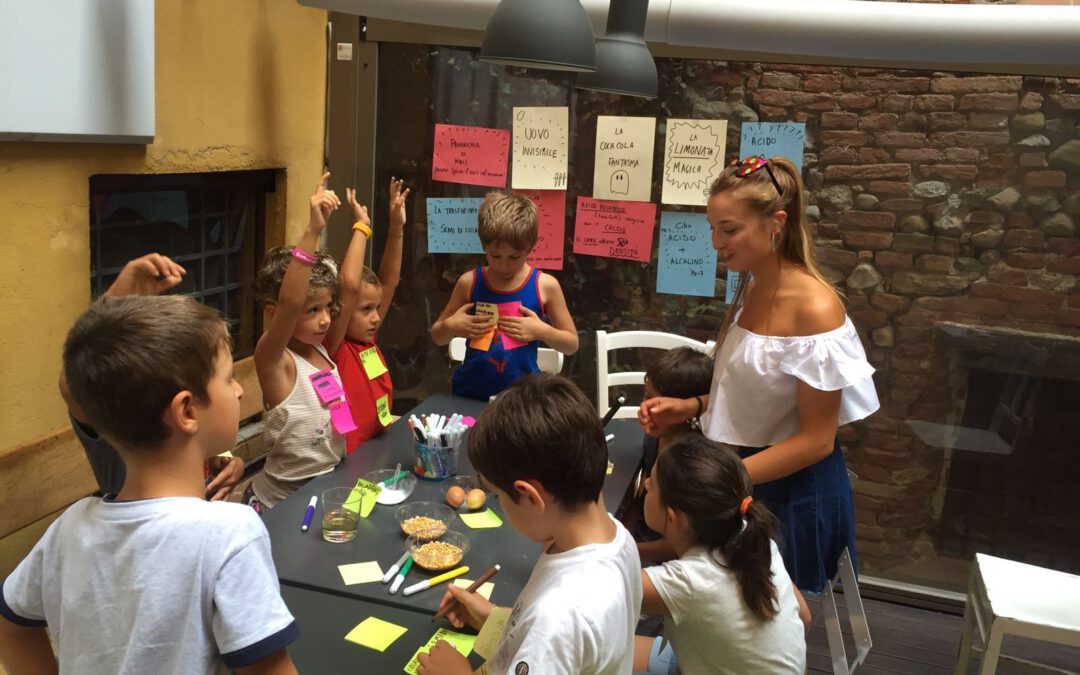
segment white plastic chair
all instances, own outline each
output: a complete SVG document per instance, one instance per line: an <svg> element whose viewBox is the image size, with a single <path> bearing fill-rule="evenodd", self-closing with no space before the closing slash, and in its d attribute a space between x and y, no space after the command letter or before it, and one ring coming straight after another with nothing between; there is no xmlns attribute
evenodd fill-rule
<svg viewBox="0 0 1080 675"><path fill-rule="evenodd" d="M715 344L712 340L704 343L688 337L656 331L626 331L611 333L604 331L596 331L597 357L597 408L599 416L604 416L609 410L609 388L613 386L643 385L645 373L641 371L609 373L608 353L619 349L644 348L667 350L680 347L689 347L704 352L710 352ZM636 417L638 405L622 405L616 413L614 419L632 418Z"/></svg>
<svg viewBox="0 0 1080 675"><path fill-rule="evenodd" d="M564 355L556 350L542 347L538 349L537 362L540 371L552 374L560 374L563 367L564 361ZM454 362L462 362L466 356L467 342L465 338L454 337L449 344L449 358Z"/></svg>

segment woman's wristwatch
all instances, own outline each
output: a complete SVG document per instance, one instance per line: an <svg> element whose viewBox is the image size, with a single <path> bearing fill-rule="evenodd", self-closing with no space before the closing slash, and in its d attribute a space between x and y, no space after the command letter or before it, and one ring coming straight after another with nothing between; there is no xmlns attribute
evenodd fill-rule
<svg viewBox="0 0 1080 675"><path fill-rule="evenodd" d="M704 404L701 396L695 396L694 398L697 404L697 413L687 420L691 427L695 429L701 429L700 418L704 410Z"/></svg>

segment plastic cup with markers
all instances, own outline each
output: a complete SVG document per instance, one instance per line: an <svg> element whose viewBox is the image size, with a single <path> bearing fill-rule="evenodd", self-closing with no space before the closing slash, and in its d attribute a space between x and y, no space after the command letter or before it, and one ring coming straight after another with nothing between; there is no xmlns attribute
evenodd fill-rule
<svg viewBox="0 0 1080 675"><path fill-rule="evenodd" d="M447 415L434 414L425 416L410 416L409 426L414 437L416 456L413 472L420 478L427 480L442 480L456 475L458 471L459 450L467 428L461 416L457 414Z"/></svg>

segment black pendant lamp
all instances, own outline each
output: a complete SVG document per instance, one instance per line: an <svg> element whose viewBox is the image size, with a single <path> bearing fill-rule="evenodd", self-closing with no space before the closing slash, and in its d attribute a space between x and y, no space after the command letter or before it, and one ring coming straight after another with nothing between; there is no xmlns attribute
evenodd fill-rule
<svg viewBox="0 0 1080 675"><path fill-rule="evenodd" d="M576 72L591 72L596 70L596 46L589 18L579 0L501 0L487 24L479 57L483 62L521 67Z"/></svg>
<svg viewBox="0 0 1080 675"><path fill-rule="evenodd" d="M648 11L648 0L610 0L605 36L596 40L596 72L579 75L576 80L576 87L583 89L655 99L658 95L658 79L656 65L643 37Z"/></svg>

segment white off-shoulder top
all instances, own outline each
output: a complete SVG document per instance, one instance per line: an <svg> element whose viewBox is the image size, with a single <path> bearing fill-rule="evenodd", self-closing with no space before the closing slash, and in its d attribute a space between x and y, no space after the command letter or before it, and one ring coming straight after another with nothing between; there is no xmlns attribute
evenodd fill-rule
<svg viewBox="0 0 1080 675"><path fill-rule="evenodd" d="M868 416L880 407L872 376L874 369L867 360L864 348L850 318L846 317L843 325L830 331L810 336L779 337L759 335L738 326L737 316L717 354L708 407L701 420L704 434L712 440L740 446L765 447L779 442L799 432L799 422L796 404L796 386L799 379L813 388L826 391L843 390L839 422L841 426Z"/></svg>

